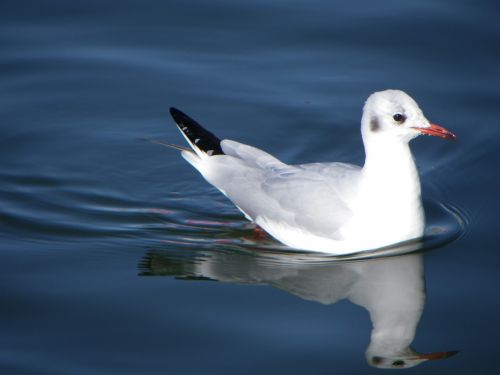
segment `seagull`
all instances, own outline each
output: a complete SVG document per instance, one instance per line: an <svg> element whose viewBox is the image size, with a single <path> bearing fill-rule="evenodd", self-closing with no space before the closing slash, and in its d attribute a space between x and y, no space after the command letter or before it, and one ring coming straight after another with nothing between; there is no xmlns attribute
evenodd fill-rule
<svg viewBox="0 0 500 375"><path fill-rule="evenodd" d="M180 260L158 251L152 251L140 265L146 268L144 274L163 275L174 276L178 279L216 280L222 282L251 285L268 285L306 300L331 305L346 300L367 310L372 324L370 342L365 353L366 362L375 367L389 369L401 369L413 367L430 360L440 360L448 358L458 353L457 351L446 351L423 353L414 349L412 345L425 303L426 291L424 279L424 262L422 253L417 253L351 262L332 261L329 256L286 252L271 254L264 252L236 252L200 251L196 257Z"/></svg>
<svg viewBox="0 0 500 375"><path fill-rule="evenodd" d="M339 162L313 163L292 165L286 164L264 151L252 146L226 139L222 140L204 128L196 121L176 108L170 108L170 113L191 148L170 145L180 150L183 157L211 184L228 197L246 217L277 240L292 249L327 253L333 255L342 255L371 250L422 237L424 232L425 218L422 205L420 179L409 145L409 141L422 134L453 140L457 137L446 129L427 120L416 102L404 92L399 90L386 90L371 94L365 102L361 122L361 132L366 156L363 167Z"/></svg>

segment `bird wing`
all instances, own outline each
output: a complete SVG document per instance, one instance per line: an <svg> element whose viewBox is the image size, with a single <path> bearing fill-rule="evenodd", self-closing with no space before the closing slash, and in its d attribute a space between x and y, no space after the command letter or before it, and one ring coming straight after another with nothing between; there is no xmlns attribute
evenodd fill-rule
<svg viewBox="0 0 500 375"><path fill-rule="evenodd" d="M352 181L356 178L358 169L339 163L315 163L295 166L277 173L268 173L262 184L262 189L265 194L277 201L281 210L293 214L293 221L286 223L304 229L315 235L336 240L342 239L338 231L350 218L352 214L350 207L350 196L355 193L349 188L357 185Z"/></svg>
<svg viewBox="0 0 500 375"><path fill-rule="evenodd" d="M359 167L341 163L319 163L299 165L288 165L265 152L254 147L225 139L221 144L224 155L214 155L195 165L207 180L220 190L244 212L246 216L264 226L264 229L269 230L265 226L279 225L331 239L341 239L338 229L350 218L349 198L353 193L350 187L354 186L359 171Z"/></svg>
<svg viewBox="0 0 500 375"><path fill-rule="evenodd" d="M225 154L232 156L244 161L250 165L256 167L265 169L282 168L286 167L287 165L268 153L255 147L226 139L221 142L221 147Z"/></svg>

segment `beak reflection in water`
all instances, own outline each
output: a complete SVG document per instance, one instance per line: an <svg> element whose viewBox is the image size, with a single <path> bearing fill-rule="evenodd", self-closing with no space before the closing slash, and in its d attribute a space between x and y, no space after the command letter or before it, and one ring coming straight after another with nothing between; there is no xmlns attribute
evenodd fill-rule
<svg viewBox="0 0 500 375"><path fill-rule="evenodd" d="M366 351L366 361L374 367L398 369L409 368L430 360L445 359L455 355L456 351L437 352L424 354L416 351L411 347L425 302L423 255L419 253L357 261L333 261L325 257L272 253L252 253L205 251L193 258L177 257L161 251L150 251L141 262L141 275L164 275L187 279L214 280L225 282L251 284L268 284L304 299L325 304L334 304L341 300L346 299L366 309L369 313L372 323L370 342Z"/></svg>

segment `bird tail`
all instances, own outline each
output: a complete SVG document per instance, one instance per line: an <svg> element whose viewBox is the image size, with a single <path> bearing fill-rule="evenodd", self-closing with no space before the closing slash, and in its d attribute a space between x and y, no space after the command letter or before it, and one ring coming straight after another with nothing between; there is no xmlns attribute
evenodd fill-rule
<svg viewBox="0 0 500 375"><path fill-rule="evenodd" d="M192 152L192 150L190 148L174 144L168 143L154 139L149 139L143 138L142 140L156 144L162 145L163 146L181 151L183 151Z"/></svg>
<svg viewBox="0 0 500 375"><path fill-rule="evenodd" d="M213 134L204 128L196 121L178 109L171 107L170 112L180 131L189 144L196 155L200 158L204 158L208 156L223 154L224 153L221 147L221 140ZM195 157L190 150L188 151L181 147L183 156L191 159ZM193 155L186 155L190 153Z"/></svg>

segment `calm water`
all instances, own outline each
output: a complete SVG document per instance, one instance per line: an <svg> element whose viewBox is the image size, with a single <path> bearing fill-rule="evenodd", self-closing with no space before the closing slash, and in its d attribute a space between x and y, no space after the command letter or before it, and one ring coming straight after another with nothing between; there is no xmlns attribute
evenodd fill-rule
<svg viewBox="0 0 500 375"><path fill-rule="evenodd" d="M357 0L346 3L311 1L151 1L147 2L55 1L2 2L0 6L0 267L0 373L5 374L378 374L385 363L370 343L371 316L407 315L412 347L421 354L459 350L454 357L424 363L405 371L430 374L500 374L498 359L500 258L498 245L500 113L500 7L496 1L438 1L374 2ZM344 262L304 254L286 255L272 239L256 237L252 227L222 195L209 186L177 153L144 140L151 138L183 143L167 112L171 104L189 113L221 137L239 140L269 150L286 162L336 161L363 162L359 125L362 103L372 91L399 87L414 96L428 117L459 135L458 143L421 137L412 144L421 171L429 220L423 251L403 256Z"/></svg>

